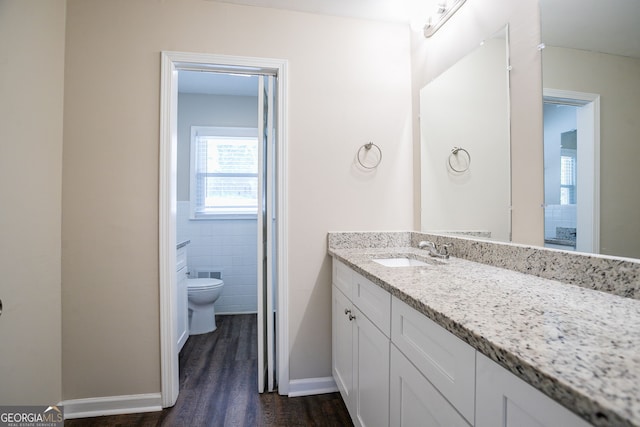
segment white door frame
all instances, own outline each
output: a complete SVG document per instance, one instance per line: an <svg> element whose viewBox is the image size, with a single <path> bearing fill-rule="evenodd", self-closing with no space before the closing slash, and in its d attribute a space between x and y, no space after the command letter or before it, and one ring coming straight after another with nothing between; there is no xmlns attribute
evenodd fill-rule
<svg viewBox="0 0 640 427"><path fill-rule="evenodd" d="M548 102L566 105L572 105L580 107L578 114L578 124L579 130L587 126L588 132L582 135L578 134L579 141L592 148L586 151L582 150L582 159L578 163L578 173L580 178L581 167L593 172L591 176L587 175L586 189L584 184L585 180L578 178L578 200L587 198L589 208L581 213L578 209L577 230L589 228L592 235L586 239L578 237L576 249L583 252L600 253L600 94L544 88L543 93L544 103Z"/></svg>
<svg viewBox="0 0 640 427"><path fill-rule="evenodd" d="M276 313L278 374L279 394L288 394L289 380L288 307L287 241L288 229L287 195L287 74L288 64L287 60L207 54L163 51L161 57L160 152L159 177L159 267L160 323L161 386L162 406L169 407L175 405L179 389L179 375L176 327L177 316L176 297L177 291L176 268L176 235L175 231L176 211L177 117L177 70L235 70L242 69L257 73L268 71L277 75L277 120L278 146L276 163L277 191L277 288L278 308Z"/></svg>

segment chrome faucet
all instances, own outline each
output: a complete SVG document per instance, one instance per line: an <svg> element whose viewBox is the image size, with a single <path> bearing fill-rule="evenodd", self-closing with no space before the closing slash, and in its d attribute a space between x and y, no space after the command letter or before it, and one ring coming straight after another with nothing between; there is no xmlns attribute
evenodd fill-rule
<svg viewBox="0 0 640 427"><path fill-rule="evenodd" d="M434 242L428 241L420 241L417 248L424 249L428 249L430 257L435 257L444 259L448 259L450 255L449 256L448 250L451 245L445 244L442 245L442 252L438 251Z"/></svg>

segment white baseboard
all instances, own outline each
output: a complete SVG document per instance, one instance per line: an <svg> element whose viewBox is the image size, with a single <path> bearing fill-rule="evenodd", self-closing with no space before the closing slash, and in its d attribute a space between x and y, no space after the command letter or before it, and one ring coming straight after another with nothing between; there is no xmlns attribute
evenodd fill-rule
<svg viewBox="0 0 640 427"><path fill-rule="evenodd" d="M313 378L293 380L289 380L289 390L288 397L296 397L337 392L338 389L333 377L321 377L319 378Z"/></svg>
<svg viewBox="0 0 640 427"><path fill-rule="evenodd" d="M70 419L92 417L100 416L159 411L162 410L162 402L160 393L150 393L146 394L115 396L67 400L60 403L64 406L64 419Z"/></svg>

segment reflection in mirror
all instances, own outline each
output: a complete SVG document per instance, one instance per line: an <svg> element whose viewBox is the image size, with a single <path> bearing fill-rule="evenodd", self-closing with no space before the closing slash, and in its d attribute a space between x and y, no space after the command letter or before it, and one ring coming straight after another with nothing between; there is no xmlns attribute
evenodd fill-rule
<svg viewBox="0 0 640 427"><path fill-rule="evenodd" d="M508 26L484 41L473 51L420 90L421 172L421 229L427 232L450 233L487 237L503 241L510 241L511 222L508 52Z"/></svg>
<svg viewBox="0 0 640 427"><path fill-rule="evenodd" d="M565 250L576 244L577 250L612 255L640 258L640 164L640 36L640 2L636 0L615 0L604 2L597 0L541 0L542 40L546 46L543 52L544 119L545 135L545 243L550 246L560 243Z"/></svg>
<svg viewBox="0 0 640 427"><path fill-rule="evenodd" d="M544 93L544 155L545 225L544 238L545 246L559 249L598 253L599 245L599 193L598 189L599 177L599 159L600 95L584 93L546 89Z"/></svg>

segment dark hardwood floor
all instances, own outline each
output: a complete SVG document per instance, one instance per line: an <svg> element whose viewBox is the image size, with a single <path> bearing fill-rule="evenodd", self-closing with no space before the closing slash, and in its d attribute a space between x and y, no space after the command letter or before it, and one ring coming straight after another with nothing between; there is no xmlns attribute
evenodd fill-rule
<svg viewBox="0 0 640 427"><path fill-rule="evenodd" d="M211 333L189 337L180 355L180 391L178 399L174 407L157 412L65 420L65 427L90 427L177 426L181 427L226 426L353 426L339 393L291 398L273 393L257 394L257 356L256 315L217 316L218 329Z"/></svg>

